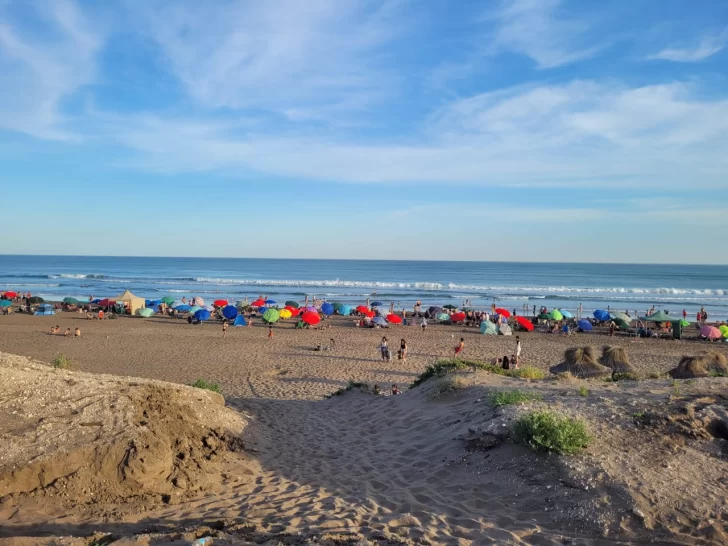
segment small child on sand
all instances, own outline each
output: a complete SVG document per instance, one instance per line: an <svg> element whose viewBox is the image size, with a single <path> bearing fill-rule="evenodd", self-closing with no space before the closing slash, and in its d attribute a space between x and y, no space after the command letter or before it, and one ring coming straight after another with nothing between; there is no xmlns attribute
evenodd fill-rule
<svg viewBox="0 0 728 546"><path fill-rule="evenodd" d="M81 335L81 331L79 327L76 327L74 333L74 337L80 337Z"/></svg>
<svg viewBox="0 0 728 546"><path fill-rule="evenodd" d="M391 390L391 394L393 395L397 395L402 394L402 392L395 383L394 385L393 383Z"/></svg>
<svg viewBox="0 0 728 546"><path fill-rule="evenodd" d="M459 343L454 349L455 357L457 357L463 352L464 348L464 338L460 338L460 342Z"/></svg>
<svg viewBox="0 0 728 546"><path fill-rule="evenodd" d="M70 336L71 334L71 329L69 328L67 328L64 333L64 337L66 336Z"/></svg>
<svg viewBox="0 0 728 546"><path fill-rule="evenodd" d="M269 324L268 333L268 340L272 340L273 336L272 326L273 325Z"/></svg>
<svg viewBox="0 0 728 546"><path fill-rule="evenodd" d="M227 320L223 320L222 326L223 336L223 340L226 336L226 335L228 328L228 322Z"/></svg>

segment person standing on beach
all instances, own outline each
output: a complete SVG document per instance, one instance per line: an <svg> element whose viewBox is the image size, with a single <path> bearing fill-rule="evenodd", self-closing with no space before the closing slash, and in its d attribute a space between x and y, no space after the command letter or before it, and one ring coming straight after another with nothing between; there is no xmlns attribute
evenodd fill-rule
<svg viewBox="0 0 728 546"><path fill-rule="evenodd" d="M228 323L227 319L224 319L222 325L223 336L223 340L226 336L226 335L228 328Z"/></svg>
<svg viewBox="0 0 728 546"><path fill-rule="evenodd" d="M426 329L427 327L427 321L425 317L423 316L421 320L421 325L423 333Z"/></svg>
<svg viewBox="0 0 728 546"><path fill-rule="evenodd" d="M272 340L273 337L272 324L269 324L268 333L268 339L269 341Z"/></svg>
<svg viewBox="0 0 728 546"><path fill-rule="evenodd" d="M686 309L683 309L682 314L684 320L687 320L687 313Z"/></svg>
<svg viewBox="0 0 728 546"><path fill-rule="evenodd" d="M391 355L389 348L388 343L386 336L384 336L379 346L381 355L381 361L390 361Z"/></svg>
<svg viewBox="0 0 728 546"><path fill-rule="evenodd" d="M519 336L516 336L516 349L515 358L517 365L519 362L522 349L521 341Z"/></svg>
<svg viewBox="0 0 728 546"><path fill-rule="evenodd" d="M400 350L400 359L404 362L406 362L407 350L407 344L404 338L401 339Z"/></svg>
<svg viewBox="0 0 728 546"><path fill-rule="evenodd" d="M460 338L460 342L459 343L454 349L455 357L456 357L460 356L464 349L464 338Z"/></svg>

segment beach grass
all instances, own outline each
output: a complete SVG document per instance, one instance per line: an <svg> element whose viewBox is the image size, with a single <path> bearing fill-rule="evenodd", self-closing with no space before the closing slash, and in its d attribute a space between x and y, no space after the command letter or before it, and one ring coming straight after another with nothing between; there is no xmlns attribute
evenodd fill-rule
<svg viewBox="0 0 728 546"><path fill-rule="evenodd" d="M477 360L465 359L449 358L447 359L439 359L433 364L429 365L423 373L418 376L410 386L410 388L417 387L429 379L435 377L440 377L456 371L471 371L480 370L499 375L527 379L542 379L546 376L542 370L530 367L506 370L501 367Z"/></svg>
<svg viewBox="0 0 728 546"><path fill-rule="evenodd" d="M590 392L585 386L581 386L579 389L579 395L583 397L587 397L590 393Z"/></svg>
<svg viewBox="0 0 728 546"><path fill-rule="evenodd" d="M508 405L512 405L535 401L541 401L544 397L537 393L518 390L512 390L510 391L504 391L494 392L490 394L489 399L491 404L496 407L500 407Z"/></svg>
<svg viewBox="0 0 728 546"><path fill-rule="evenodd" d="M218 383L205 380L206 379L199 378L194 382L190 386L215 392L222 395L222 391L221 387Z"/></svg>
<svg viewBox="0 0 728 546"><path fill-rule="evenodd" d="M346 393L355 389L358 389L364 392L368 393L370 390L369 384L367 383L350 380L346 386L338 389L326 397L329 398L336 396L340 396Z"/></svg>
<svg viewBox="0 0 728 546"><path fill-rule="evenodd" d="M561 454L575 454L580 452L588 446L590 438L583 420L565 416L549 410L539 410L526 413L519 417L514 426L514 432L517 439L535 451L550 452Z"/></svg>
<svg viewBox="0 0 728 546"><path fill-rule="evenodd" d="M455 376L448 376L439 378L428 390L428 394L430 398L436 399L463 389L467 387L467 384L462 377Z"/></svg>
<svg viewBox="0 0 728 546"><path fill-rule="evenodd" d="M58 369L70 369L72 364L72 360L63 354L59 354L59 355L55 357L52 363L53 368Z"/></svg>

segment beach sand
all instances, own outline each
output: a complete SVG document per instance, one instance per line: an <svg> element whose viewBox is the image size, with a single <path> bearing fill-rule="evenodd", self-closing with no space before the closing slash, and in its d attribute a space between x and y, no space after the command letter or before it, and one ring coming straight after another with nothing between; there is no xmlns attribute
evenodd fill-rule
<svg viewBox="0 0 728 546"><path fill-rule="evenodd" d="M431 325L426 332L412 326L370 331L354 328L351 319L336 318L328 330L293 330L293 322L275 326L272 341L265 326L230 328L225 340L220 325L193 325L165 318L88 321L70 313L54 317L0 316L0 350L49 362L61 353L72 360L75 370L188 384L200 378L220 383L228 407L238 411L245 422L241 435L246 456L256 465L251 479L233 480L223 468L218 486L170 505L161 501L133 510L111 507L103 513L81 500L70 509L50 494L39 503L27 494L14 495L0 504L0 537L39 531L59 536L88 534L91 529L126 535L221 521L240 544L257 541L250 526L266 540L284 533L302 539L285 543L324 544L324 535L344 537L337 543L446 544L596 544L651 539L663 544L728 544L724 442L705 429L725 408L726 378L702 379L676 387L667 379L612 383L600 381L527 381L478 372L457 374L463 388L439 398L428 383L402 396L377 397L356 391L328 399L323 398L353 381L404 388L438 357L449 357L460 336L465 338L465 357L486 360L515 352L515 337L482 336L476 329ZM493 409L487 402L489 391L516 388L538 391L545 400L536 404L586 418L595 442L583 457L562 458L538 454L510 440L505 432L522 408ZM616 339L597 334L564 337L548 334L522 333L523 364L545 369L561 361L565 348L583 345L624 345L640 374L663 373L675 366L681 356L709 348L704 342ZM409 344L409 359L382 362L377 348L383 334L395 350L402 336ZM644 427L634 415L655 415L672 427L683 426L676 441L676 428ZM47 334L53 324L83 330L80 339ZM335 350L314 352L315 345L327 345L332 337Z"/></svg>

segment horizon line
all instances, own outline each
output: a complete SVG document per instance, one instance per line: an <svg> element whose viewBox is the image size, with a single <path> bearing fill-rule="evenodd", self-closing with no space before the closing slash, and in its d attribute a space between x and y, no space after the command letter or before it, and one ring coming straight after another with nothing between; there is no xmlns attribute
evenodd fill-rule
<svg viewBox="0 0 728 546"><path fill-rule="evenodd" d="M415 263L419 262L438 263L454 263L533 264L595 265L644 265L667 266L693 266L726 267L728 263L676 263L654 262L620 262L576 261L541 261L519 260L473 260L455 259L447 260L425 259L387 259L365 258L292 258L288 257L214 256L181 256L139 255L115 255L93 254L86 255L76 254L18 254L0 253L0 256L27 257L102 258L134 258L167 259L253 260L260 260L339 261L397 262L404 263L410 262Z"/></svg>

